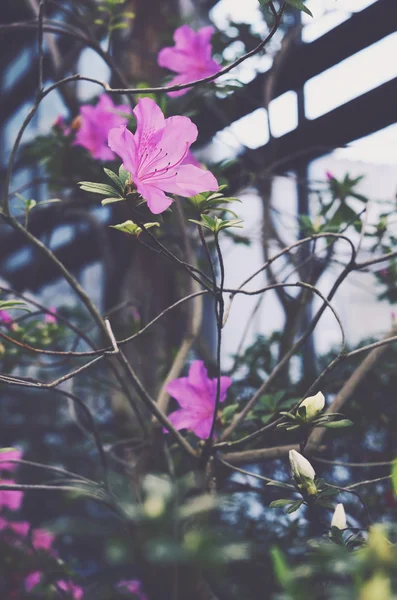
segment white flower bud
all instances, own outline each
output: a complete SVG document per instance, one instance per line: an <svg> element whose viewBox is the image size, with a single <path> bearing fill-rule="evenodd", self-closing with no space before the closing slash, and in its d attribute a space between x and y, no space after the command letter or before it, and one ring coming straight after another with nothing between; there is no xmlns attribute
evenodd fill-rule
<svg viewBox="0 0 397 600"><path fill-rule="evenodd" d="M339 503L336 507L333 515L331 523L331 527L335 527L341 530L345 529L347 527L346 516L343 504Z"/></svg>
<svg viewBox="0 0 397 600"><path fill-rule="evenodd" d="M319 391L316 395L308 397L300 403L299 407L305 407L306 411L306 418L311 421L314 418L324 409L325 404L325 400L324 395Z"/></svg>
<svg viewBox="0 0 397 600"><path fill-rule="evenodd" d="M304 478L314 480L315 476L315 472L312 466L308 460L298 452L294 450L289 450L289 458L291 466L292 471L295 477L299 479Z"/></svg>
<svg viewBox="0 0 397 600"><path fill-rule="evenodd" d="M164 512L166 507L163 499L159 496L155 497L156 496L149 496L145 501L143 506L145 514L148 518L156 519L161 516Z"/></svg>

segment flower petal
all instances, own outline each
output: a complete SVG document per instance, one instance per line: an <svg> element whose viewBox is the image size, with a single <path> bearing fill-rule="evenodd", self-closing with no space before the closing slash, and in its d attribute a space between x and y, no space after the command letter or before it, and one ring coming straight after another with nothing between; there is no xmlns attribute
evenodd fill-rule
<svg viewBox="0 0 397 600"><path fill-rule="evenodd" d="M159 214L163 212L172 204L173 200L167 196L162 190L157 187L153 185L143 183L136 178L135 182L138 191L141 195L147 202L148 206L150 210L153 214Z"/></svg>
<svg viewBox="0 0 397 600"><path fill-rule="evenodd" d="M8 471L13 472L17 469L18 465L17 463L7 463L6 460L21 460L23 454L21 450L12 448L0 449L0 471Z"/></svg>
<svg viewBox="0 0 397 600"><path fill-rule="evenodd" d="M190 81L195 80L190 71L195 70L200 66L196 56L194 56L183 50L179 50L172 47L166 47L159 52L158 61L159 66L181 74L185 74Z"/></svg>
<svg viewBox="0 0 397 600"><path fill-rule="evenodd" d="M180 50L191 50L193 44L194 44L197 33L189 26L185 24L176 29L174 33L173 38L175 42L176 47Z"/></svg>
<svg viewBox="0 0 397 600"><path fill-rule="evenodd" d="M189 164L193 165L199 168L202 168L202 166L200 162L196 159L193 153L189 150L188 151L186 155L186 156L180 165Z"/></svg>
<svg viewBox="0 0 397 600"><path fill-rule="evenodd" d="M181 73L168 82L168 86L180 85L185 84L194 81L194 77L192 77L191 73ZM191 88L186 88L181 90L168 92L166 93L170 97L178 97L183 95L187 93Z"/></svg>
<svg viewBox="0 0 397 600"><path fill-rule="evenodd" d="M190 146L197 138L198 132L197 127L189 118L182 116L175 116L166 119L162 137L158 144L162 150L158 159L154 158L148 162L148 167L143 169L142 168L143 176L152 178L151 175L162 177L153 171L162 171L164 176L167 178L170 171L184 160ZM159 153L157 147L154 151L154 157Z"/></svg>
<svg viewBox="0 0 397 600"><path fill-rule="evenodd" d="M207 383L208 381L208 372L204 364L204 361L200 360L194 360L191 364L189 369L188 380L190 384L199 389L201 388L208 389Z"/></svg>
<svg viewBox="0 0 397 600"><path fill-rule="evenodd" d="M201 55L205 59L211 59L212 52L211 39L214 33L214 27L210 26L206 26L201 28L197 31L196 38L196 46L197 50Z"/></svg>
<svg viewBox="0 0 397 600"><path fill-rule="evenodd" d="M160 108L152 98L141 98L138 102L133 111L136 118L137 124L135 139L137 145L141 150L149 145L155 145L161 138L162 133L165 123L165 118Z"/></svg>
<svg viewBox="0 0 397 600"><path fill-rule="evenodd" d="M9 508L10 510L15 511L19 510L22 504L23 498L23 492L15 490L0 490L0 508L3 507ZM14 481L4 480L1 482L10 485L14 484Z"/></svg>
<svg viewBox="0 0 397 600"><path fill-rule="evenodd" d="M191 410L193 406L200 407L202 403L202 394L200 390L192 385L187 377L182 377L172 381L167 385L166 390L178 403L182 408Z"/></svg>
<svg viewBox="0 0 397 600"><path fill-rule="evenodd" d="M180 409L169 414L168 417L171 422L177 430L185 429L192 430L197 426L198 416L194 413L184 409Z"/></svg>
<svg viewBox="0 0 397 600"><path fill-rule="evenodd" d="M166 192L180 195L184 197L189 197L205 191L217 191L219 187L217 180L211 172L207 170L201 169L193 165L188 165L184 164L175 168L172 172L168 172L163 178L160 174L156 180L156 186L162 189Z"/></svg>
<svg viewBox="0 0 397 600"><path fill-rule="evenodd" d="M134 135L125 127L118 127L110 130L108 137L108 144L111 150L117 154L123 161L124 168L132 174L136 173L136 145Z"/></svg>
<svg viewBox="0 0 397 600"><path fill-rule="evenodd" d="M213 413L208 413L205 417L198 421L192 430L196 436L202 439L208 439L211 429L213 417Z"/></svg>

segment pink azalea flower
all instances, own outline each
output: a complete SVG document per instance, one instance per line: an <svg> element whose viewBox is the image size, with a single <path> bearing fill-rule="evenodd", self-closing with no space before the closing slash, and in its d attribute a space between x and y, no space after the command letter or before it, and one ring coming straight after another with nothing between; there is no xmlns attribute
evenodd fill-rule
<svg viewBox="0 0 397 600"><path fill-rule="evenodd" d="M193 165L199 168L202 168L202 164L198 162L194 155L189 149L188 151L185 158L181 163L182 165L187 164Z"/></svg>
<svg viewBox="0 0 397 600"><path fill-rule="evenodd" d="M126 127L112 129L109 134L109 146L123 161L124 168L129 171L139 194L146 200L152 213L159 214L170 206L172 200L165 192L186 197L192 196L204 191L215 191L219 188L216 178L209 172L191 164L182 164L186 157L190 146L196 139L198 134L197 128L188 117L180 116L174 116L166 119L158 105L151 98L142 98L133 111L137 121L136 133L132 134Z"/></svg>
<svg viewBox="0 0 397 600"><path fill-rule="evenodd" d="M13 322L13 319L9 312L5 310L0 310L0 322L4 323L5 324L9 324Z"/></svg>
<svg viewBox="0 0 397 600"><path fill-rule="evenodd" d="M27 522L10 522L3 518L0 518L0 531L5 531L3 530L9 529L18 535L25 538L28 534L31 525Z"/></svg>
<svg viewBox="0 0 397 600"><path fill-rule="evenodd" d="M5 461L10 460L20 460L23 454L21 450L12 448L0 449L0 471L6 471L13 472L17 469L18 465L17 463L9 463Z"/></svg>
<svg viewBox="0 0 397 600"><path fill-rule="evenodd" d="M175 46L163 48L159 53L158 58L158 62L159 66L166 68L179 74L171 80L170 85L178 85L187 83L207 77L218 73L221 69L220 65L212 58L212 49L210 41L214 31L213 27L207 26L200 29L196 32L187 25L183 25L174 31L174 36ZM187 92L188 88L181 90L167 93L171 97L180 96Z"/></svg>
<svg viewBox="0 0 397 600"><path fill-rule="evenodd" d="M58 587L64 591L67 592L71 593L72 597L76 600L81 600L83 597L84 592L82 588L70 582L62 581L62 580L57 582Z"/></svg>
<svg viewBox="0 0 397 600"><path fill-rule="evenodd" d="M9 527L13 532L22 537L26 537L28 535L30 528L30 524L27 522L11 522L9 523Z"/></svg>
<svg viewBox="0 0 397 600"><path fill-rule="evenodd" d="M30 591L40 583L41 575L40 571L36 571L31 573L25 578L25 587L26 591Z"/></svg>
<svg viewBox="0 0 397 600"><path fill-rule="evenodd" d="M4 507L9 509L15 511L19 510L22 504L23 498L23 492L15 490L0 490L0 509ZM11 485L16 482L9 480L2 480L2 484Z"/></svg>
<svg viewBox="0 0 397 600"><path fill-rule="evenodd" d="M110 130L115 127L124 126L128 123L128 118L119 113L130 114L131 112L130 106L124 105L115 105L110 97L102 93L96 106L86 105L82 106L80 110L81 124L77 132L76 138L73 144L81 146L85 148L89 151L93 158L105 161L114 159L115 155L107 145L107 139Z"/></svg>
<svg viewBox="0 0 397 600"><path fill-rule="evenodd" d="M204 439L208 438L211 428L215 407L217 384L217 380L208 378L207 371L203 361L194 361L190 367L188 377L184 377L176 379L170 382L166 388L168 393L177 401L181 408L167 416L177 430L186 429L194 432L197 437ZM227 391L232 382L231 378L223 375L221 378L220 402L225 400Z"/></svg>
<svg viewBox="0 0 397 600"><path fill-rule="evenodd" d="M49 313L46 313L44 318L44 322L48 324L52 324L56 323L57 319L55 315L56 315L57 310L56 307L49 307Z"/></svg>
<svg viewBox="0 0 397 600"><path fill-rule="evenodd" d="M37 529L33 531L32 537L32 541L33 545L36 550L42 549L43 550L50 550L54 541L55 537L54 535L43 529Z"/></svg>
<svg viewBox="0 0 397 600"><path fill-rule="evenodd" d="M119 582L118 587L123 588L124 588L130 592L135 594L141 600L147 600L147 596L143 593L141 588L142 586L141 582L137 580L125 580Z"/></svg>

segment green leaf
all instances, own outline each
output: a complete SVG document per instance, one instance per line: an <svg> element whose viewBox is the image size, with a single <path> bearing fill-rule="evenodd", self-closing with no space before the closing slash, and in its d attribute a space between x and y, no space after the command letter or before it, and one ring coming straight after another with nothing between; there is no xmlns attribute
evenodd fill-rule
<svg viewBox="0 0 397 600"><path fill-rule="evenodd" d="M321 426L325 428L329 428L333 429L349 427L353 426L354 424L351 420L347 419L343 419L339 421L333 421L326 423L322 424Z"/></svg>
<svg viewBox="0 0 397 600"><path fill-rule="evenodd" d="M294 487L294 486L291 485L286 483L273 481L267 483L266 486L279 487L279 488L291 490L296 491Z"/></svg>
<svg viewBox="0 0 397 600"><path fill-rule="evenodd" d="M125 22L121 22L114 24L109 27L110 32L111 31L121 29L126 29L128 26L129 25Z"/></svg>
<svg viewBox="0 0 397 600"><path fill-rule="evenodd" d="M123 198L107 198L101 201L101 205L104 206L108 204L111 204L117 202L124 201L127 199Z"/></svg>
<svg viewBox="0 0 397 600"><path fill-rule="evenodd" d="M110 227L123 232L133 235L137 236L141 234L143 230L135 223L131 219L124 222ZM161 223L155 222L144 223L145 229L149 229L153 227L159 227Z"/></svg>
<svg viewBox="0 0 397 600"><path fill-rule="evenodd" d="M289 508L286 508L285 511L287 514L291 514L300 508L303 503L303 500L298 500L289 506Z"/></svg>
<svg viewBox="0 0 397 600"><path fill-rule="evenodd" d="M285 416L295 421L296 420L296 416L290 412L286 411L280 411L279 415Z"/></svg>
<svg viewBox="0 0 397 600"><path fill-rule="evenodd" d="M266 424L269 422L273 415L270 412L269 414L263 415L260 418L261 423Z"/></svg>
<svg viewBox="0 0 397 600"><path fill-rule="evenodd" d="M397 496L397 459L394 459L393 463L392 464L391 476L394 495L396 498Z"/></svg>
<svg viewBox="0 0 397 600"><path fill-rule="evenodd" d="M307 14L312 17L313 17L313 15L309 9L303 4L302 0L287 0L287 4L288 4Z"/></svg>
<svg viewBox="0 0 397 600"><path fill-rule="evenodd" d="M339 494L339 489L338 489L327 487L326 489L322 490L318 493L318 498L322 498L332 496Z"/></svg>
<svg viewBox="0 0 397 600"><path fill-rule="evenodd" d="M272 560L274 572L279 583L284 589L288 588L291 577L291 570L288 565L284 556L284 555L278 547L272 547L270 550L270 555Z"/></svg>
<svg viewBox="0 0 397 600"><path fill-rule="evenodd" d="M124 194L124 186L120 180L120 178L112 171L110 169L104 168L104 171L106 174L112 181L115 185L118 190L121 194Z"/></svg>
<svg viewBox="0 0 397 600"><path fill-rule="evenodd" d="M122 164L119 169L119 178L124 190L127 183L130 181L131 177L130 173L126 170L124 168Z"/></svg>
<svg viewBox="0 0 397 600"><path fill-rule="evenodd" d="M26 305L24 301L16 300L7 300L5 301L0 301L0 310L16 309L23 310L29 312L31 312L29 308Z"/></svg>
<svg viewBox="0 0 397 600"><path fill-rule="evenodd" d="M300 406L297 411L300 418L304 421L306 420L306 407L304 406Z"/></svg>
<svg viewBox="0 0 397 600"><path fill-rule="evenodd" d="M107 184L103 184L92 182L88 182L84 181L78 183L78 184L82 190L92 193L100 194L106 196L118 198L123 199L123 198L116 189L111 186Z"/></svg>
<svg viewBox="0 0 397 600"><path fill-rule="evenodd" d="M239 404L235 403L236 404L231 404L225 407L222 411L222 420L227 421L231 419L239 408Z"/></svg>
<svg viewBox="0 0 397 600"><path fill-rule="evenodd" d="M291 500L292 499L280 499L278 500L272 501L269 505L270 508L277 508L284 507L293 503Z"/></svg>
<svg viewBox="0 0 397 600"><path fill-rule="evenodd" d="M50 204L62 202L62 199L58 198L51 198L53 199L44 200L46 201L41 201L39 204L40 207L45 205Z"/></svg>

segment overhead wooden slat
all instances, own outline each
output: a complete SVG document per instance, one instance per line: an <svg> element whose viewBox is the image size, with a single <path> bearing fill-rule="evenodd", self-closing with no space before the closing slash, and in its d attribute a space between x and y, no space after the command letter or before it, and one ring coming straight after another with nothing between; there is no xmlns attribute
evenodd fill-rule
<svg viewBox="0 0 397 600"><path fill-rule="evenodd" d="M397 0L379 0L366 9L356 14L321 37L308 44L299 44L290 55L278 77L274 97L277 97L289 90L297 90L312 78L367 47L396 32L397 26ZM227 98L212 100L213 110L209 110L203 99L202 107L197 110L198 116L195 120L200 132L199 142L203 144L211 140L217 131L225 127L225 121L230 124L248 114L263 104L264 89L270 73L265 73L259 75L251 82Z"/></svg>

